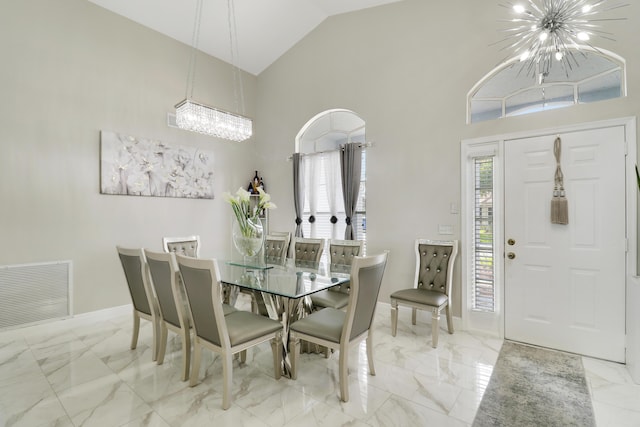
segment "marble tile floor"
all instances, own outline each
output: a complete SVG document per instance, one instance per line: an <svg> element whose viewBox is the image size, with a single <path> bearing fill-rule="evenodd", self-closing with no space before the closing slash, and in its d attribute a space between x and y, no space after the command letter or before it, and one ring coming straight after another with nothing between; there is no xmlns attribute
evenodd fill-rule
<svg viewBox="0 0 640 427"><path fill-rule="evenodd" d="M234 361L232 406L226 411L221 409L221 362L217 356L205 350L200 375L201 383L192 388L180 380L180 341L172 332L164 364L158 365L151 361L151 330L149 322L143 320L137 349L129 350L132 324L130 308L120 307L29 327L0 331L0 426L204 426L321 426L467 426L471 424L488 383L502 343L499 339L461 332L450 335L442 331L438 350L430 346L430 326L426 324L410 325L410 312L401 313L396 338L390 336L389 304L380 304L375 321L375 363L377 375L369 377L364 343L350 351L350 402L339 402L338 357L335 353L328 359L316 354L302 354L297 380L274 380L270 347L266 343L249 351L245 365ZM583 357L598 426L640 426L640 386L633 384L624 366Z"/></svg>

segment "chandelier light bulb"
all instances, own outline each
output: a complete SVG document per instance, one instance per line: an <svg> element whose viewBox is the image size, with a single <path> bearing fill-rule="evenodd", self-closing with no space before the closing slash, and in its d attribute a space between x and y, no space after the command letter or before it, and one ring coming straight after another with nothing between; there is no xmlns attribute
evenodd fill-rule
<svg viewBox="0 0 640 427"><path fill-rule="evenodd" d="M579 32L577 35L578 39L582 41L588 41L590 38L589 34L585 32Z"/></svg>
<svg viewBox="0 0 640 427"><path fill-rule="evenodd" d="M555 58L557 61L561 61L563 57L563 53L561 51L557 51L555 54Z"/></svg>
<svg viewBox="0 0 640 427"><path fill-rule="evenodd" d="M513 9L516 13L521 14L525 12L525 8L521 4L517 4L513 6Z"/></svg>
<svg viewBox="0 0 640 427"><path fill-rule="evenodd" d="M540 33L539 38L539 40L543 42L546 41L549 35L547 31Z"/></svg>
<svg viewBox="0 0 640 427"><path fill-rule="evenodd" d="M525 60L529 59L530 53L528 50L524 52L523 52L520 57L520 61L527 61Z"/></svg>
<svg viewBox="0 0 640 427"><path fill-rule="evenodd" d="M592 6L588 4L583 6L582 11L584 13L589 13L591 11L592 7Z"/></svg>

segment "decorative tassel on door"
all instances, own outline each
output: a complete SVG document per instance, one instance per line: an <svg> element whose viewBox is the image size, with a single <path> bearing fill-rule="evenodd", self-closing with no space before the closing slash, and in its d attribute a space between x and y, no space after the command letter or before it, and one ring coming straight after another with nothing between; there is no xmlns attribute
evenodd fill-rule
<svg viewBox="0 0 640 427"><path fill-rule="evenodd" d="M563 173L562 173L560 160L561 154L561 139L558 135L554 142L554 153L556 161L555 182L552 201L551 202L551 223L556 224L568 224L568 202L565 196L565 192L563 184Z"/></svg>

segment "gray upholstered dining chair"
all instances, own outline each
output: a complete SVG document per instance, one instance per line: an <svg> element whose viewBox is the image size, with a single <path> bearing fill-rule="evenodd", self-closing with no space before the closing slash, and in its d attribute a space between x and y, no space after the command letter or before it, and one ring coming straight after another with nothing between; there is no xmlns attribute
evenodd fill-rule
<svg viewBox="0 0 640 427"><path fill-rule="evenodd" d="M318 239L295 237L293 241L293 258L295 263L304 265L315 264L319 264L325 244L325 239Z"/></svg>
<svg viewBox="0 0 640 427"><path fill-rule="evenodd" d="M398 290L390 295L391 306L391 321L392 337L397 335L398 305L410 306L412 310L412 324L416 325L417 310L430 310L432 314L432 347L436 349L438 342L438 337L440 314L444 308L446 312L448 330L451 335L454 331L450 303L450 298L452 286L454 264L458 250L458 240L438 241L423 239L417 239L415 243L416 265L414 288Z"/></svg>
<svg viewBox="0 0 640 427"><path fill-rule="evenodd" d="M291 237L292 233L287 231L269 231L268 236L273 236L284 237L286 240L285 258L289 256L289 250L291 242Z"/></svg>
<svg viewBox="0 0 640 427"><path fill-rule="evenodd" d="M159 314L158 318L160 334L159 338L157 364L163 363L166 350L168 330L175 332L182 338L182 381L188 380L191 354L190 324L188 310L185 299L185 295L179 275L174 253L158 252L144 250L147 263L148 277L157 297L159 308Z"/></svg>
<svg viewBox="0 0 640 427"><path fill-rule="evenodd" d="M147 279L146 268L146 262L143 249L139 248L125 248L118 246L116 248L121 262L132 301L133 307L133 327L132 338L130 348L134 350L137 346L141 318L150 321L152 325L153 336L152 347L152 360L156 362L158 353L158 346L159 324L158 319L159 307L150 284Z"/></svg>
<svg viewBox="0 0 640 427"><path fill-rule="evenodd" d="M179 237L164 237L162 240L164 252L173 252L180 255L184 255L198 258L200 255L200 237L196 234L191 236Z"/></svg>
<svg viewBox="0 0 640 427"><path fill-rule="evenodd" d="M290 339L289 343L291 356L292 378L297 379L297 360L300 349L300 339L339 350L339 376L341 400L345 402L349 401L348 384L348 361L349 349L351 345L366 339L367 353L370 374L375 376L375 371L373 359L372 326L378 296L387 260L388 251L378 255L362 257L356 257L353 262L351 272L351 290L349 294L349 300L346 311L329 308L316 311L290 325Z"/></svg>
<svg viewBox="0 0 640 427"><path fill-rule="evenodd" d="M333 272L340 272L349 273L352 263L356 256L360 256L362 252L363 242L355 240L332 240L329 241L329 269ZM349 283L341 286L328 289L311 295L311 300L315 309L329 307L339 309L345 308L348 302Z"/></svg>
<svg viewBox="0 0 640 427"><path fill-rule="evenodd" d="M273 354L275 379L280 379L282 357L281 352L283 327L280 322L246 311L235 311L224 316L218 266L216 259L199 259L177 255L176 258L185 288L194 328L194 358L190 376L190 386L197 385L203 347L221 354L223 369L223 409L228 409L231 402L232 370L232 356L237 353L243 353L249 348L270 340Z"/></svg>
<svg viewBox="0 0 640 427"><path fill-rule="evenodd" d="M265 259L268 263L277 264L283 264L286 262L288 246L289 244L288 239L284 236L272 235L270 234L266 236L264 244L264 251Z"/></svg>

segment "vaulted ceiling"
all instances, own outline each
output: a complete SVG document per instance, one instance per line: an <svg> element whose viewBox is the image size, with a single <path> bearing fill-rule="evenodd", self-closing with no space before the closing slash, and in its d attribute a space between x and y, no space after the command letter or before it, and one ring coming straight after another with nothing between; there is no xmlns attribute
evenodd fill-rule
<svg viewBox="0 0 640 427"><path fill-rule="evenodd" d="M260 73L323 21L330 16L395 2L403 0L234 0L235 16L238 48L235 60L231 59L229 20L227 0L204 0L202 10L198 47L202 51L230 63L234 63L244 70L255 75ZM192 45L197 0L87 0L93 3L188 45Z"/></svg>

